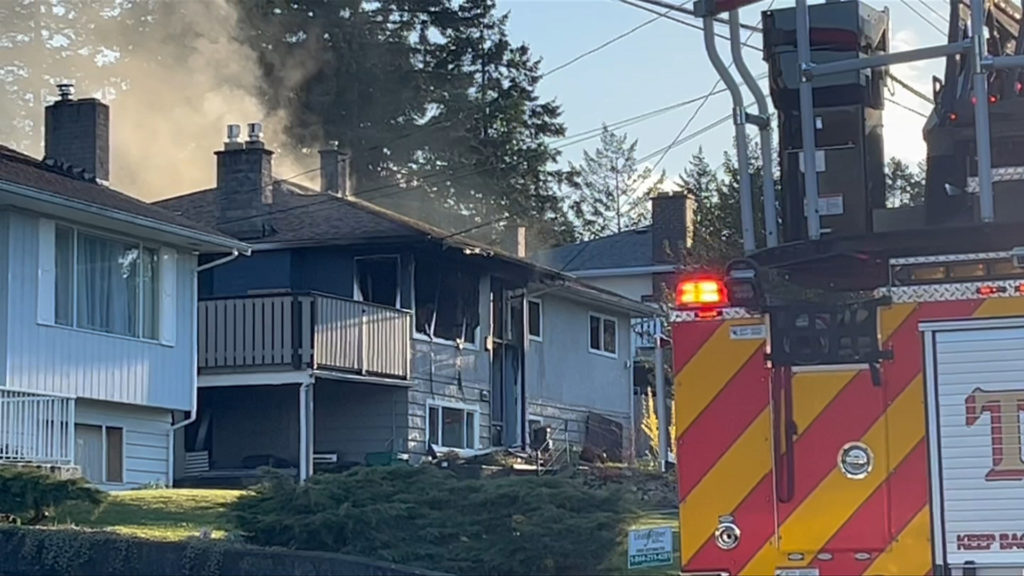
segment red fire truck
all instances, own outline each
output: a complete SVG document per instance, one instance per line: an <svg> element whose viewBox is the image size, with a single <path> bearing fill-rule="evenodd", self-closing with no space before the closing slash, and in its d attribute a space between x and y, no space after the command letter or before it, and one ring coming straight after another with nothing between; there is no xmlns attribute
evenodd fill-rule
<svg viewBox="0 0 1024 576"><path fill-rule="evenodd" d="M808 4L798 0L795 7L762 12L764 55L769 67L772 103L778 118L780 183L777 201L770 183L764 188L765 247L754 246L756 192L741 186L746 255L716 274L680 275L670 324L674 361L675 437L683 574L763 575L1020 574L1024 571L1024 459L1020 413L1024 407L1024 113L1020 9L1007 3L950 3L948 44L905 53L889 53L889 13L854 0ZM888 66L913 57L946 57L945 77L933 79L934 109L923 131L928 150L924 204L894 208L886 206L881 121ZM740 1L708 0L695 9L704 20L709 56L725 79L711 30L727 16L735 46ZM737 81L731 79L738 139L748 123L769 134L767 105L734 48L735 67L760 106L757 114L746 113Z"/></svg>

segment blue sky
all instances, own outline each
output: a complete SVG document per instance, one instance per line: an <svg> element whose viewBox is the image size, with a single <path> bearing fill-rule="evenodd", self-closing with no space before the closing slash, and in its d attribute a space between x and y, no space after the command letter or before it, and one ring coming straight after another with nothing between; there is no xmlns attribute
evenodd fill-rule
<svg viewBox="0 0 1024 576"><path fill-rule="evenodd" d="M718 78L705 55L701 32L669 20L662 19L544 79L539 90L544 98L557 98L570 135L686 100L705 95ZM510 13L509 29L514 40L528 43L535 54L543 58L542 70L549 70L655 16L615 0L498 0L499 9ZM889 8L894 50L943 43L946 38L907 5L944 30L946 25L934 12L945 14L949 4L932 0L910 0L891 2L868 2L875 9ZM921 136L923 118L896 106L887 104L885 114L886 155L916 161L924 157L925 148ZM631 138L638 138L638 156L643 156L670 143L696 108L694 104L626 128ZM727 122L707 134L668 153L661 167L674 179L700 145L715 164L721 161L722 152L731 146L733 127ZM892 67L892 72L924 93L930 95L931 75L941 74L942 60ZM731 105L727 92L711 97L687 132L700 128L730 113ZM892 98L921 112L928 112L931 106L897 86ZM742 12L743 23L760 25L760 11L766 9L770 2L761 2ZM745 50L746 61L756 76L767 68L755 50ZM594 147L595 140L565 149L565 159L578 160L583 150ZM730 61L728 44L718 44L726 62ZM776 1L775 8L793 6L793 2ZM760 46L759 33L749 43ZM679 14L680 18L697 23L692 17Z"/></svg>

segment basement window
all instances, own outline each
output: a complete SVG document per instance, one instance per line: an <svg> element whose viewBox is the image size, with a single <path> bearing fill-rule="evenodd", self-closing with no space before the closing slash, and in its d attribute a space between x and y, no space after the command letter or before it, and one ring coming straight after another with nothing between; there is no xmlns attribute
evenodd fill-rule
<svg viewBox="0 0 1024 576"><path fill-rule="evenodd" d="M360 301L398 308L399 304L399 258L394 256L355 257L355 298Z"/></svg>
<svg viewBox="0 0 1024 576"><path fill-rule="evenodd" d="M418 262L415 271L415 328L417 333L435 340L451 342L461 342L472 345L476 345L480 323L480 287L479 276L465 271L455 266L443 264L439 262Z"/></svg>
<svg viewBox="0 0 1024 576"><path fill-rule="evenodd" d="M119 427L75 424L75 464L80 467L83 477L90 482L96 484L124 484L124 429Z"/></svg>
<svg viewBox="0 0 1024 576"><path fill-rule="evenodd" d="M428 440L431 445L443 449L453 449L457 450L470 449L475 449L477 444L478 426L477 412L468 408L430 404L428 408Z"/></svg>

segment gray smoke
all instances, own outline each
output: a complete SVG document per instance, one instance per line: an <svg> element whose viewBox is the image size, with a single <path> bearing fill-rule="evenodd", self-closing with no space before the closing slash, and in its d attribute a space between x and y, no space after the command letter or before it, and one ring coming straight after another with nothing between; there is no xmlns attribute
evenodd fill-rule
<svg viewBox="0 0 1024 576"><path fill-rule="evenodd" d="M260 76L256 54L236 38L236 13L227 0L141 0L153 12L140 19L131 17L128 0L101 0L103 17L92 18L87 29L70 32L73 41L94 52L86 64L69 68L67 58L55 58L61 47L39 54L39 41L3 46L6 60L25 62L35 84L43 85L50 101L55 96L54 81L65 78L75 81L79 98L95 94L104 98L111 107L111 185L124 192L152 201L215 185L215 160L213 152L222 146L228 123L262 122L268 147L275 150L274 171L276 178L289 177L317 166L316 155L301 152L283 137L286 118L266 111L258 100ZM44 25L33 26L40 37L52 37L62 21L44 11ZM307 73L301 62L296 62L283 82L301 82ZM41 119L43 102L40 98L31 114ZM76 0L68 0L65 5L90 11ZM304 176L303 183L316 183L316 173ZM75 26L75 19L63 11L68 26ZM110 64L96 67L97 56ZM36 133L41 140L41 121L37 121ZM39 150L25 150L38 155Z"/></svg>

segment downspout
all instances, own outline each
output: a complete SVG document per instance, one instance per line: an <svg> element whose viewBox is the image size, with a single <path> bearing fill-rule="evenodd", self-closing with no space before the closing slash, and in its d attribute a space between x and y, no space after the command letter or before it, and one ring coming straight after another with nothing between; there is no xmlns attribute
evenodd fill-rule
<svg viewBox="0 0 1024 576"><path fill-rule="evenodd" d="M753 225L752 195L750 188L749 165L746 129L746 113L739 85L729 72L717 50L713 16L704 16L703 21L703 29L706 52L713 66L731 95L733 106L733 120L736 138L742 233L744 252L748 254L754 251L756 247Z"/></svg>
<svg viewBox="0 0 1024 576"><path fill-rule="evenodd" d="M729 13L729 23L731 50L734 65L757 104L757 115L747 115L747 120L759 129L762 164L762 181L766 245L770 248L778 246L778 224L776 210L775 186L773 173L774 161L772 154L772 139L769 109L765 95L743 59L739 15L736 9Z"/></svg>
<svg viewBox="0 0 1024 576"><path fill-rule="evenodd" d="M193 378L191 410L189 416L181 422L172 424L168 432L168 486L173 487L174 481L175 447L174 436L177 431L195 422L198 417L198 290L198 276L199 272L230 262L239 256L239 250L233 249L231 254L223 258L196 267L193 273L193 284L192 345L192 374Z"/></svg>

